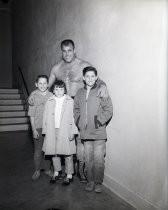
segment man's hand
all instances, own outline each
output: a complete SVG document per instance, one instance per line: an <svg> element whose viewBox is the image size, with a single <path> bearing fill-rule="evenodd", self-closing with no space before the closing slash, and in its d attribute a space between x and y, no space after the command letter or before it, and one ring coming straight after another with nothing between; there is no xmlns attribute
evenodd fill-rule
<svg viewBox="0 0 168 210"><path fill-rule="evenodd" d="M37 129L33 130L33 137L34 139L38 139L39 138L39 134L37 130L35 130Z"/></svg>
<svg viewBox="0 0 168 210"><path fill-rule="evenodd" d="M75 137L75 135L73 134L71 134L70 139L70 141L73 141Z"/></svg>
<svg viewBox="0 0 168 210"><path fill-rule="evenodd" d="M109 95L106 85L101 84L98 90L98 92L97 96L102 97L105 101L109 96Z"/></svg>

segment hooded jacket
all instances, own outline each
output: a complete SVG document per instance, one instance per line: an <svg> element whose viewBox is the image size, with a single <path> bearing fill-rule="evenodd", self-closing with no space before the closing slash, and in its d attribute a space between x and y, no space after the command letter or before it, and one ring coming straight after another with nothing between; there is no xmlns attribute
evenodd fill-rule
<svg viewBox="0 0 168 210"><path fill-rule="evenodd" d="M86 95L87 91L86 86L83 88L79 89L75 97L74 102L74 114L75 122L80 132L80 135L81 139L87 139L98 140L105 139L107 138L106 129L106 125L108 121L112 118L113 112L113 108L111 99L109 96L106 101L102 98L97 96L98 91L98 87L96 83L95 84L91 89L89 93L88 97L86 100Z"/></svg>

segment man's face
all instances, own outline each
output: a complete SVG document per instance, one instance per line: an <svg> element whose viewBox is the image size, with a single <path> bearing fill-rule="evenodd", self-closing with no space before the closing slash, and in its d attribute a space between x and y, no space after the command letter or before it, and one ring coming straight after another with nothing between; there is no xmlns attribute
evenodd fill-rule
<svg viewBox="0 0 168 210"><path fill-rule="evenodd" d="M39 78L38 82L36 83L35 84L38 89L42 92L45 92L46 91L48 87L48 83L46 78Z"/></svg>
<svg viewBox="0 0 168 210"><path fill-rule="evenodd" d="M97 76L96 76L94 71L90 71L86 72L86 73L83 77L83 79L86 83L87 86L92 87L93 87L97 79Z"/></svg>
<svg viewBox="0 0 168 210"><path fill-rule="evenodd" d="M62 48L62 57L65 62L69 63L73 62L72 61L75 57L75 50L74 50L72 45L70 44L66 46L63 45Z"/></svg>
<svg viewBox="0 0 168 210"><path fill-rule="evenodd" d="M64 86L63 88L57 87L55 85L53 92L55 96L59 98L64 96L65 92Z"/></svg>

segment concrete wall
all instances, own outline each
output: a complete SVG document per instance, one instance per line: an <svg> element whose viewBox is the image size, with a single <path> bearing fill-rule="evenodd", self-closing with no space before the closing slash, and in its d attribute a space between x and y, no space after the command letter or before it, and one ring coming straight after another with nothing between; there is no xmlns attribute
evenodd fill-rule
<svg viewBox="0 0 168 210"><path fill-rule="evenodd" d="M167 148L166 129L167 102L166 98L167 80L167 0L161 0L61 0L25 1L18 0L13 2L13 29L14 35L13 39L14 49L14 70L19 64L22 68L30 91L34 89L33 83L37 74L42 73L49 74L52 65L60 59L60 51L59 47L60 41L66 38L72 38L75 42L78 56L90 62L97 67L100 76L107 84L114 106L114 116L107 129L108 135L105 177L104 184L116 193L133 205L142 210L156 209L160 210L167 209L167 161L168 157Z"/></svg>
<svg viewBox="0 0 168 210"><path fill-rule="evenodd" d="M11 88L12 86L12 56L11 33L11 17L9 5L4 3L0 1L0 87L4 88L5 87Z"/></svg>

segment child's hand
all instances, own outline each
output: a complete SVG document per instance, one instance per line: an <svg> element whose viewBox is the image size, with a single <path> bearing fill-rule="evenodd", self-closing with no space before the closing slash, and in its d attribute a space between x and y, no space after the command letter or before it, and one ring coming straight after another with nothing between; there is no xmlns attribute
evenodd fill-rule
<svg viewBox="0 0 168 210"><path fill-rule="evenodd" d="M70 139L70 141L73 141L75 137L75 135L73 134L71 134Z"/></svg>
<svg viewBox="0 0 168 210"><path fill-rule="evenodd" d="M33 130L33 137L34 139L38 139L39 137L39 132L38 134L37 130Z"/></svg>
<svg viewBox="0 0 168 210"><path fill-rule="evenodd" d="M34 99L31 95L28 99L28 104L31 106L35 105L34 104Z"/></svg>

